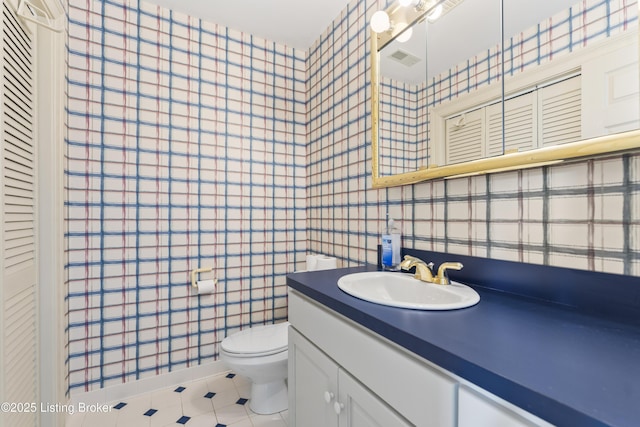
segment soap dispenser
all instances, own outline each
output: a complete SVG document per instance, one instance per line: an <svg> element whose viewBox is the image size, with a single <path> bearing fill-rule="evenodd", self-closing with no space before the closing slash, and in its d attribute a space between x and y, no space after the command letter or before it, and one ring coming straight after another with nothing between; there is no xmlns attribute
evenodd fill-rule
<svg viewBox="0 0 640 427"><path fill-rule="evenodd" d="M400 269L401 255L401 236L399 228L397 228L394 220L390 218L388 221L386 230L382 236L382 248L381 263L384 270L397 271Z"/></svg>

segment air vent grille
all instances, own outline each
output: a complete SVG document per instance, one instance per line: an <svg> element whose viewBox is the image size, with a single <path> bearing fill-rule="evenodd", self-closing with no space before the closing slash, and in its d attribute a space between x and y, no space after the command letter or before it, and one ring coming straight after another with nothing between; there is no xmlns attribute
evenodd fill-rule
<svg viewBox="0 0 640 427"><path fill-rule="evenodd" d="M464 0L446 0L442 2L443 8L442 16L443 15L444 15L450 11Z"/></svg>
<svg viewBox="0 0 640 427"><path fill-rule="evenodd" d="M400 49L398 49L389 56L389 58L407 67L411 67L415 65L422 60L418 57Z"/></svg>

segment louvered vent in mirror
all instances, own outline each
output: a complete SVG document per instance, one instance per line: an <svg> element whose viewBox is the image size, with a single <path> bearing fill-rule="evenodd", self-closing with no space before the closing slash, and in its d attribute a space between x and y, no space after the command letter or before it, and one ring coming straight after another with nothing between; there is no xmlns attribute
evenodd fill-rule
<svg viewBox="0 0 640 427"><path fill-rule="evenodd" d="M582 106L581 87L581 76L574 77L545 87L539 90L540 129L542 133L541 141L543 146L558 145L578 141L582 138L581 125Z"/></svg>
<svg viewBox="0 0 640 427"><path fill-rule="evenodd" d="M567 78L545 83L522 91L505 99L504 106L505 121L502 120L503 106L496 100L465 113L446 119L446 164L453 164L486 157L498 156L504 153L520 152L547 146L558 145L579 141L582 137L581 131L582 109L581 86L581 75L574 75ZM502 130L504 124L504 145Z"/></svg>
<svg viewBox="0 0 640 427"><path fill-rule="evenodd" d="M446 158L447 164L469 161L484 157L484 146L483 142L485 129L484 109L480 109L466 113L446 121L446 138L447 142L446 149Z"/></svg>

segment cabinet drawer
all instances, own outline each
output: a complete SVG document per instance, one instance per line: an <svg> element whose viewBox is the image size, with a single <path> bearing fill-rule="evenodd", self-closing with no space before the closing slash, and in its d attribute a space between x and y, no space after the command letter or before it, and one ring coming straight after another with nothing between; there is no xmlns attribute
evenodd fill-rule
<svg viewBox="0 0 640 427"><path fill-rule="evenodd" d="M289 320L293 327L315 344L347 371L408 420L418 426L434 426L441 427L454 426L456 414L456 402L457 383L405 350L336 313L328 310L309 300L292 289L289 295Z"/></svg>

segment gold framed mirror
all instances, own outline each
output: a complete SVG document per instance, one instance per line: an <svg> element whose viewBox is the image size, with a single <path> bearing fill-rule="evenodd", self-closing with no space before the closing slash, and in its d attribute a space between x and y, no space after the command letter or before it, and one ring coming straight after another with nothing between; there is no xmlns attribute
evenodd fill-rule
<svg viewBox="0 0 640 427"><path fill-rule="evenodd" d="M411 144L417 148L408 149L407 136L384 123L386 110L380 110L381 98L386 94L380 87L384 77L380 67L382 55L389 55L384 49L412 27L414 38L427 23L426 17L440 4L461 9L462 0L427 1L421 0L407 7L400 6L397 0L386 11L391 22L390 29L377 33L371 30L372 135L372 180L374 188L404 185L432 179L456 177L532 167L640 148L640 105L638 61L638 2L628 5L629 10L615 11L603 0L603 11L591 4L588 13L595 16L592 23L584 20L588 11L579 9L582 3L555 11L535 25L537 33L509 18L509 14L522 9L522 3L517 0L497 0L501 19L499 46L492 46L487 55L506 59L491 68L490 73L507 76L476 90L453 96L443 102L435 102L432 96L437 79L425 76L427 95L417 97L427 102L412 109L419 117L426 118L424 136ZM486 108L481 114L488 117L491 108L498 113L501 128L500 141L476 157L455 159L451 154L455 139L451 135L469 122L472 115ZM544 100L557 91L553 85L579 75L577 93L582 96L577 102L579 129L569 138L551 138L544 117L558 118L559 113L551 108L544 115ZM510 115L525 97L521 94L530 94L537 104L532 105L534 144L517 142ZM622 70L624 80L616 81L607 70L599 71L599 65L613 61L602 57L619 49L626 64L609 67ZM584 25L579 41L574 33L562 34L562 25L573 26ZM616 98L625 99L626 105L603 106L599 100ZM403 168L388 167L392 163L387 156L402 160ZM389 146L384 144L393 138L398 147L390 156ZM463 30L457 29L466 39L474 37L465 32L469 25L462 24ZM539 50L532 55L526 44L537 44ZM481 0L463 0L477 8ZM390 129L396 134L392 137L384 134ZM539 1L530 4L540 10ZM572 127L566 122L562 122L565 129ZM627 66L630 56L634 67ZM484 137L471 138L475 143ZM600 19L598 13L608 15ZM421 34L431 34L429 29ZM621 118L631 113L631 118ZM488 136L486 146L491 146ZM554 39L549 35L555 30ZM600 128L593 129L595 122ZM571 103L563 100L562 105ZM552 3L556 0L543 0Z"/></svg>

